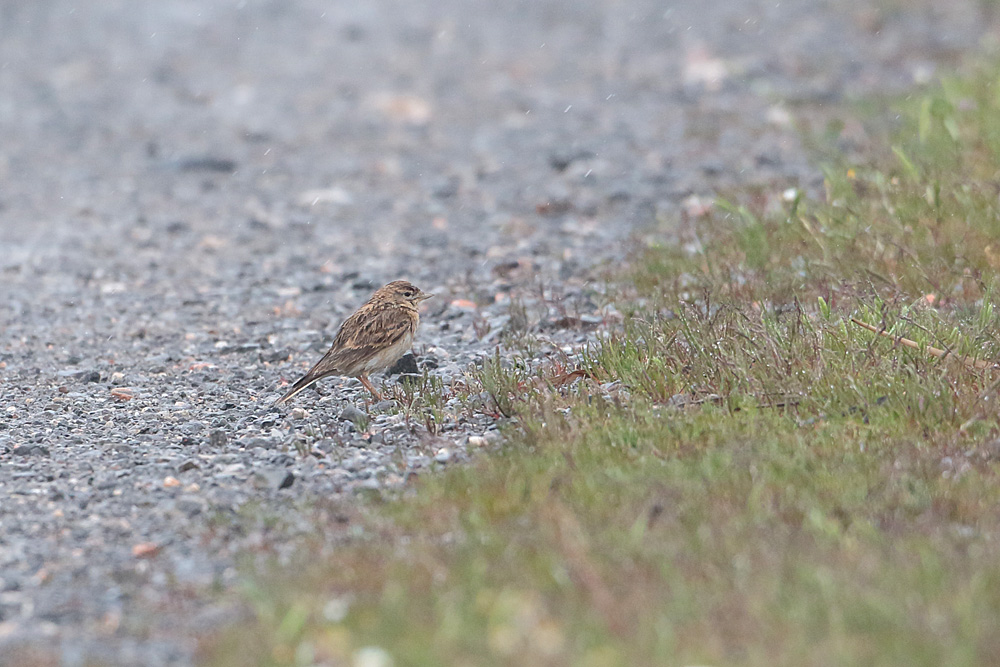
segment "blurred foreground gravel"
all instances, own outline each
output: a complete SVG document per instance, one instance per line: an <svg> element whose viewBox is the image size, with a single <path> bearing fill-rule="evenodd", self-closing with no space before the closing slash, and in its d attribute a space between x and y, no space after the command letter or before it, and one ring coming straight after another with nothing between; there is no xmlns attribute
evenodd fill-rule
<svg viewBox="0 0 1000 667"><path fill-rule="evenodd" d="M457 463L500 438L489 402L452 400L437 434L385 404L370 405L356 381L326 381L279 412L269 403L327 348L340 321L383 283L403 276L440 295L428 305L410 368L459 387L470 365L494 353L502 334L528 326L543 337L539 355L579 345L616 320L601 298L598 269L626 256L633 231L669 228L702 210L714 193L750 183L814 190L821 179L798 143L794 122L853 96L905 90L976 46L995 23L978 1L810 2L678 0L372 2L0 0L0 664L190 664L199 636L239 617L217 594L238 582L234 558L265 543L293 550L296 536L315 532L314 502L363 489L403 486L410 475ZM277 530L252 517L281 516Z"/></svg>

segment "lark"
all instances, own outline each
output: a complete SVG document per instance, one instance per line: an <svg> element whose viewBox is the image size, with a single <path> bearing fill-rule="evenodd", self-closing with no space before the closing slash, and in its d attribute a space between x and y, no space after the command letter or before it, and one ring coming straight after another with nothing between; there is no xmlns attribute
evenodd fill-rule
<svg viewBox="0 0 1000 667"><path fill-rule="evenodd" d="M293 384L290 390L275 402L275 406L284 403L309 386L326 377L336 375L357 378L376 400L381 400L381 396L371 384L368 375L388 368L410 349L419 323L418 304L434 295L423 292L406 280L397 280L378 289L367 302L343 322L330 349L309 372Z"/></svg>

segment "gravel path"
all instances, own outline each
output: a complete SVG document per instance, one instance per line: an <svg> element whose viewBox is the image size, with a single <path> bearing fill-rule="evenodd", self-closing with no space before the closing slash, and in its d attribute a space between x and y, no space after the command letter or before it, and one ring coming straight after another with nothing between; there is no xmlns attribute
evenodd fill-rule
<svg viewBox="0 0 1000 667"><path fill-rule="evenodd" d="M491 410L450 403L447 424L433 434L389 404L369 405L356 381L329 381L295 399L291 410L269 409L282 379L293 380L326 349L339 322L383 282L403 276L440 296L429 304L416 347L416 364L447 387L461 381L469 364L494 350L515 297L555 346L578 343L601 317L593 267L622 257L633 229L675 223L701 196L746 183L817 184L791 126L795 114L857 94L904 89L977 43L993 21L974 0L872 3L678 0L364 2L192 0L0 0L0 665L36 650L62 664L190 664L198 632L232 618L208 591L233 585L235 554L255 547L262 534L218 527L240 513L273 514L308 532L310 502L363 488L402 485L411 472L462 461L470 437L496 440Z"/></svg>

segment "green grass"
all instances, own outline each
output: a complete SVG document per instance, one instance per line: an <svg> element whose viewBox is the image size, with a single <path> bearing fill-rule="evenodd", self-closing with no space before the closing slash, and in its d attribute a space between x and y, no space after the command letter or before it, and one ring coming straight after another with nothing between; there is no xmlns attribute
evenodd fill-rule
<svg viewBox="0 0 1000 667"><path fill-rule="evenodd" d="M680 243L648 243L617 282L617 307L629 315L620 330L566 361L507 365L497 357L478 370L468 393L489 392L499 413L513 417L506 444L466 465L421 478L400 498L370 499L356 512L361 529L331 556L306 543L293 566L249 566L245 597L254 619L205 642L206 664L343 664L364 647L379 646L400 665L724 665L1000 665L1000 427L996 408L999 371L971 368L953 356L1000 361L1000 320L993 306L1000 249L1000 68L985 65L895 105L902 122L857 164L829 163L823 200L782 196L783 187L729 195L709 216L680 231ZM404 409L431 428L447 417L439 395L446 389L423 379L424 397L406 389ZM954 352L944 360L854 325L851 316L918 343ZM577 363L583 377L567 383L558 378Z"/></svg>

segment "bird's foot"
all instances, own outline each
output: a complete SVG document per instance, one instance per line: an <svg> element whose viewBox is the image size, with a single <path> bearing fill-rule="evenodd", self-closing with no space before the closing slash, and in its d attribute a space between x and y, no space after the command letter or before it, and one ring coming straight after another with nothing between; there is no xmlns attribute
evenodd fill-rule
<svg viewBox="0 0 1000 667"><path fill-rule="evenodd" d="M382 396L374 387L371 383L366 375L359 375L358 379L374 398L377 402L382 400Z"/></svg>

